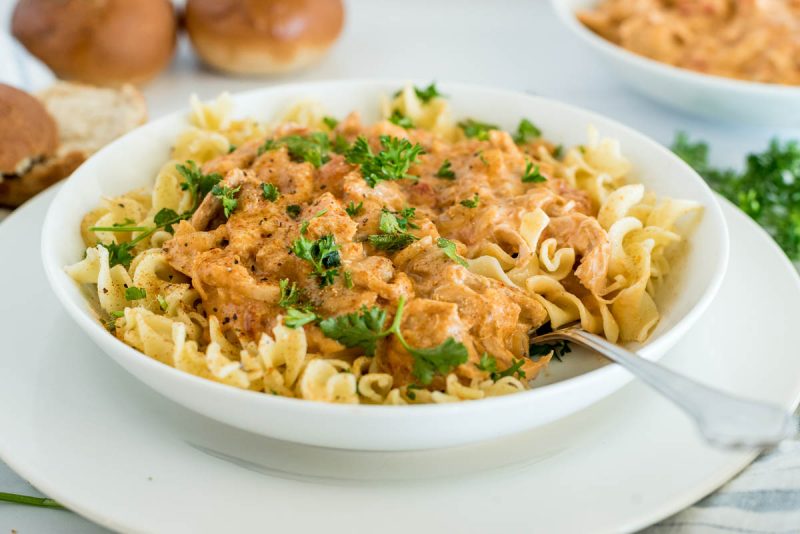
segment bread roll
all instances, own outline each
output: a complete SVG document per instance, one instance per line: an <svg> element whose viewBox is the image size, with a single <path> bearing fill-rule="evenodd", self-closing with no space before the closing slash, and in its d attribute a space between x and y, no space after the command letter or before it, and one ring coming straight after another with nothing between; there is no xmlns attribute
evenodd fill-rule
<svg viewBox="0 0 800 534"><path fill-rule="evenodd" d="M150 79L167 66L173 54L176 35L176 19L173 6L169 0L19 0L12 17L12 33L28 50L51 68L59 78L101 85L116 86L127 82L141 83Z"/></svg>
<svg viewBox="0 0 800 534"><path fill-rule="evenodd" d="M220 70L237 74L273 74L299 69L309 65L320 59L340 34L343 23L344 12L341 0L187 0L185 16L185 23L195 50L206 63Z"/></svg>
<svg viewBox="0 0 800 534"><path fill-rule="evenodd" d="M6 175L0 183L0 206L16 207L53 184L70 175L86 158L109 142L146 121L147 116L145 102L140 92L129 84L117 90L65 82L59 82L38 95L39 100L20 91L0 85L0 161L5 161L4 157L9 149L20 145L20 139L28 139L32 133L42 138L26 142L28 147L25 163L12 172L3 171ZM14 120L6 120L6 109L13 104Z"/></svg>
<svg viewBox="0 0 800 534"><path fill-rule="evenodd" d="M26 172L32 164L54 154L58 144L58 132L56 124L43 105L34 97L22 91L7 85L0 84L0 181L3 175L16 175Z"/></svg>

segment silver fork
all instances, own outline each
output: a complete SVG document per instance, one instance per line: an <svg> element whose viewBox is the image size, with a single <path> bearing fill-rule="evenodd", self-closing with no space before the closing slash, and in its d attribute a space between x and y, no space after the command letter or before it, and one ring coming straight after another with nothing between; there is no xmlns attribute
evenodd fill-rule
<svg viewBox="0 0 800 534"><path fill-rule="evenodd" d="M790 438L796 437L798 432L798 419L779 406L763 402L746 399L722 392L683 376L608 341L577 326L573 326L530 338L532 343L544 343L560 340L573 342L593 350L623 367L679 406L694 420L705 439L714 446L730 449L747 449L768 447Z"/></svg>

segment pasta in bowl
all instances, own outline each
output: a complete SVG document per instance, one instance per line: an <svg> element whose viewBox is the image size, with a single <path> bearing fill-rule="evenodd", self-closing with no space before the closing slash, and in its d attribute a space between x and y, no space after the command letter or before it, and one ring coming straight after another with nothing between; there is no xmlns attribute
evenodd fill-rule
<svg viewBox="0 0 800 534"><path fill-rule="evenodd" d="M141 133L139 154L148 154L160 139L172 138L153 158L150 179L124 180L103 189L99 206L83 202L84 212L69 210L85 254L70 253L51 263L50 214L43 242L48 272L59 294L81 310L81 325L95 313L90 333L125 366L166 395L212 417L271 436L331 446L355 446L340 430L324 432L310 425L275 424L275 420L302 412L315 419L327 413L350 420L382 420L356 448L403 448L453 444L499 433L490 430L433 431L398 440L405 414L433 404L423 417L444 418L445 404L469 400L464 406L503 403L512 398L546 398L590 383L567 404L500 429L500 434L539 424L591 402L625 381L607 369L539 388L556 347L528 347L528 332L575 322L613 341L636 344L647 357L661 354L700 311L719 283L727 253L727 237L713 199L697 177L668 157L690 180L679 189L638 184L635 164L624 157L618 140L600 136L608 120L583 116L582 130L592 123L587 141L564 146L548 141L554 107L570 116L585 113L521 95L496 121L484 112L492 91L469 88L351 83L297 86L299 94L274 89L205 104L194 100L190 113L166 119L157 136ZM699 260L693 239L713 236L712 256ZM89 168L64 190L96 187ZM236 114L234 103L253 111L266 101L271 107L259 116ZM297 399L362 406L347 411ZM255 401L262 413L246 414L241 408ZM206 387L218 399L198 398ZM560 143L577 137L554 133ZM702 264L701 276L686 269Z"/></svg>

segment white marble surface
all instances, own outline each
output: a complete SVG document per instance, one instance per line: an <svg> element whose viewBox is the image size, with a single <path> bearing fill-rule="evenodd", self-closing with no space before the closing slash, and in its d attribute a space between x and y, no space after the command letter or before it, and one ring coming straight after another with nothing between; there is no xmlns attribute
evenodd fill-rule
<svg viewBox="0 0 800 534"><path fill-rule="evenodd" d="M194 92L205 98L212 97L225 89L232 92L291 81L376 77L430 79L468 82L526 91L572 103L617 119L667 145L677 130L685 130L712 143L712 161L718 164L739 166L746 152L764 147L771 136L800 137L800 130L768 130L754 127L712 123L685 115L639 96L613 77L581 43L573 40L567 30L560 26L545 0L403 0L348 0L346 28L339 42L324 62L299 75L270 79L228 78L203 68L193 56L187 41L182 40L176 57L168 71L145 88L152 118L186 105L188 95ZM20 533L57 532L92 532L101 530L71 513L0 504L0 532L15 530ZM0 491L35 494L34 490L0 462ZM12 0L0 0L0 26L6 27ZM0 40L0 64L9 45Z"/></svg>

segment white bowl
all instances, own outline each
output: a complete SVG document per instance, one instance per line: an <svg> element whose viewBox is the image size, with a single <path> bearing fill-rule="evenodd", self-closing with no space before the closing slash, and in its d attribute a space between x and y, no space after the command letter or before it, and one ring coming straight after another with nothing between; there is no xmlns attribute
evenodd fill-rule
<svg viewBox="0 0 800 534"><path fill-rule="evenodd" d="M79 232L80 219L96 205L101 195L114 196L138 187L151 185L160 166L167 159L172 141L187 125L187 111L180 111L141 127L104 148L84 164L64 184L49 209L43 228L42 251L46 274L59 300L85 333L125 369L163 395L199 413L240 428L271 437L315 445L366 450L404 450L450 446L492 438L528 429L561 418L593 403L621 387L630 377L613 365L597 369L597 358L573 355L552 366L551 378L573 374L578 376L513 395L455 404L406 406L333 405L245 391L199 378L155 361L116 339L96 320L79 287L66 274L63 267L80 259L84 249ZM659 194L695 200L705 206L704 217L693 235L681 276L676 277L675 295L663 310L662 320L648 342L638 350L643 357L655 360L673 345L697 319L717 292L722 280L728 257L728 235L722 213L709 188L685 163L654 141L609 119L557 102L518 93L454 84L439 84L443 92L449 96L455 117L471 116L512 129L523 116L535 121L549 139L569 145L585 142L588 124L596 126L603 135L618 139L635 168L634 177ZM376 120L379 97L404 85L399 81L345 81L277 86L234 96L234 114L268 120L302 97L317 99L336 117L358 109L366 120Z"/></svg>
<svg viewBox="0 0 800 534"><path fill-rule="evenodd" d="M704 74L676 67L635 54L602 38L583 25L577 18L576 13L583 9L588 9L598 4L599 0L551 0L551 4L564 25L594 50L618 76L643 93L656 100L694 114L729 122L744 122L761 125L780 126L800 126L800 87L745 81Z"/></svg>

